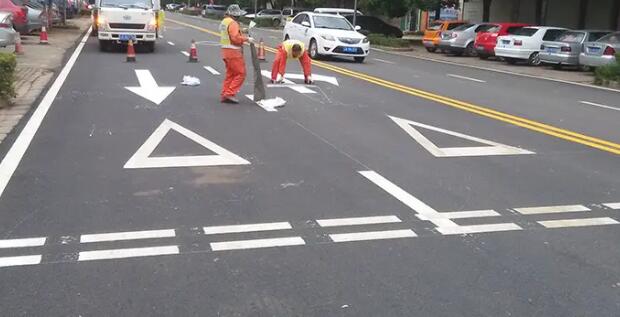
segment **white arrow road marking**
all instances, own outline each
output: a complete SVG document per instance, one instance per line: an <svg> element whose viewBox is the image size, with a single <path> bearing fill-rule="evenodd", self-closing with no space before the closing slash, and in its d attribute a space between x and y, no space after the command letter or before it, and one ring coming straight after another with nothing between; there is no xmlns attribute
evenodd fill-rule
<svg viewBox="0 0 620 317"><path fill-rule="evenodd" d="M220 75L220 72L219 72L212 67L210 66L204 66L204 68L212 74L215 75Z"/></svg>
<svg viewBox="0 0 620 317"><path fill-rule="evenodd" d="M396 117L390 116L390 118L435 157L454 157L477 156L510 155L534 154L534 152L506 145L488 140L475 137L452 131L412 121ZM417 126L426 129L446 134L468 140L488 145L480 147L459 147L439 148L412 126Z"/></svg>
<svg viewBox="0 0 620 317"><path fill-rule="evenodd" d="M124 87L134 93L144 98L149 100L158 105L162 102L174 91L176 87L170 86L158 86L158 85L149 70L135 70L140 86L138 87Z"/></svg>
<svg viewBox="0 0 620 317"><path fill-rule="evenodd" d="M286 84L291 84L290 89L291 89L299 93L308 94L313 94L317 92L300 85L295 85L295 83L287 79L285 79L282 81ZM262 70L261 73L265 78L271 79L271 72L270 72L266 70ZM288 74L287 77L289 76Z"/></svg>
<svg viewBox="0 0 620 317"><path fill-rule="evenodd" d="M167 119L165 119L162 123L136 152L127 162L124 167L128 169L141 168L187 167L204 166L237 165L250 165L248 161L220 146L189 130ZM170 130L174 130L197 143L217 154L209 155L185 156L153 157L149 157Z"/></svg>

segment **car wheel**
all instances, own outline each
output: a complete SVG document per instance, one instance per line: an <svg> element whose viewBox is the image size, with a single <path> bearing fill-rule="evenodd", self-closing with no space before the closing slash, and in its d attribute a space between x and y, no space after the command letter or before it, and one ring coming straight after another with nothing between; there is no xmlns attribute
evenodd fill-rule
<svg viewBox="0 0 620 317"><path fill-rule="evenodd" d="M562 70L563 66L562 68L562 64L555 64L552 66L554 70Z"/></svg>
<svg viewBox="0 0 620 317"><path fill-rule="evenodd" d="M281 20L279 19L274 19L273 22L273 26L276 27L280 26L281 24Z"/></svg>
<svg viewBox="0 0 620 317"><path fill-rule="evenodd" d="M476 50L474 46L474 44L473 42L468 44L465 50L466 55L470 57L475 57L478 55Z"/></svg>
<svg viewBox="0 0 620 317"><path fill-rule="evenodd" d="M320 55L318 51L318 47L317 43L315 39L312 39L310 43L310 57L313 59L319 59L320 57Z"/></svg>
<svg viewBox="0 0 620 317"><path fill-rule="evenodd" d="M436 52L436 48L432 47L426 47L426 50L431 53L432 53Z"/></svg>
<svg viewBox="0 0 620 317"><path fill-rule="evenodd" d="M584 65L580 65L579 68L580 71L587 72L592 71L593 69L592 67Z"/></svg>
<svg viewBox="0 0 620 317"><path fill-rule="evenodd" d="M365 57L354 57L355 62L358 63L363 63L365 59Z"/></svg>
<svg viewBox="0 0 620 317"><path fill-rule="evenodd" d="M535 53L532 53L528 60L528 64L533 66L537 66L541 64L541 60L538 52L533 52Z"/></svg>
<svg viewBox="0 0 620 317"><path fill-rule="evenodd" d="M290 38L288 34L286 34L284 38L285 41L289 40Z"/></svg>
<svg viewBox="0 0 620 317"><path fill-rule="evenodd" d="M489 55L485 54L479 54L478 57L482 60L487 60L489 57Z"/></svg>

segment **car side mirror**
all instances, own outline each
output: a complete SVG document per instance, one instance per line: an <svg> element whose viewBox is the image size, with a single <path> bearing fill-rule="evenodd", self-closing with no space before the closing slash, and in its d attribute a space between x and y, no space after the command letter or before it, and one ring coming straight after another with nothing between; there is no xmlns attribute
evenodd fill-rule
<svg viewBox="0 0 620 317"><path fill-rule="evenodd" d="M357 25L356 24L355 29L356 31L360 31L362 29L361 26Z"/></svg>
<svg viewBox="0 0 620 317"><path fill-rule="evenodd" d="M307 27L311 27L310 23L308 21L304 21L300 24L303 26Z"/></svg>

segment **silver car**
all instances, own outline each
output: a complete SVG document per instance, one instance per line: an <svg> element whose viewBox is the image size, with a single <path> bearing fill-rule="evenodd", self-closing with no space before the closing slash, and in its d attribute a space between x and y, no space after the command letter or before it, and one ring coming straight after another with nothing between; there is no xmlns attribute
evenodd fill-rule
<svg viewBox="0 0 620 317"><path fill-rule="evenodd" d="M28 34L41 29L44 24L46 24L46 14L43 13L43 8L36 6L29 2L26 6L28 7L28 14L27 12L28 20Z"/></svg>
<svg viewBox="0 0 620 317"><path fill-rule="evenodd" d="M559 69L566 65L571 66L579 66L579 56L582 52L583 44L586 42L593 42L598 40L602 37L612 32L612 31L578 30L568 31L561 34L558 38L553 41L543 41L539 55L542 63L548 64L552 64L554 68Z"/></svg>
<svg viewBox="0 0 620 317"><path fill-rule="evenodd" d="M15 29L13 28L12 15L10 12L0 11L0 47L5 47L9 45L14 45L19 35Z"/></svg>
<svg viewBox="0 0 620 317"><path fill-rule="evenodd" d="M587 67L598 67L610 64L615 61L615 54L620 52L620 32L615 32L607 35L594 42L588 42L584 43L584 51L580 54L579 59L580 64Z"/></svg>
<svg viewBox="0 0 620 317"><path fill-rule="evenodd" d="M454 30L441 32L440 38L439 49L445 52L458 55L476 56L477 52L474 45L475 39L478 32L483 32L496 26L495 24L482 23L484 24L464 24L453 29Z"/></svg>

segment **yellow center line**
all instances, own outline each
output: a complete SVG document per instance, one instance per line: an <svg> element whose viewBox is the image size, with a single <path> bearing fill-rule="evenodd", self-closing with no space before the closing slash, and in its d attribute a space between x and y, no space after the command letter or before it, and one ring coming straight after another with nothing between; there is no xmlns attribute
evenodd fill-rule
<svg viewBox="0 0 620 317"><path fill-rule="evenodd" d="M362 80L368 82L393 90L425 99L437 102L444 105L463 110L500 121L559 138L565 140L588 146L608 152L620 155L620 144L597 138L528 119L458 100L410 87L355 71L326 63L314 60L312 65L344 75ZM166 19L169 21L220 37L218 32L212 31L204 28L172 19ZM266 46L266 51L276 53L275 49Z"/></svg>

